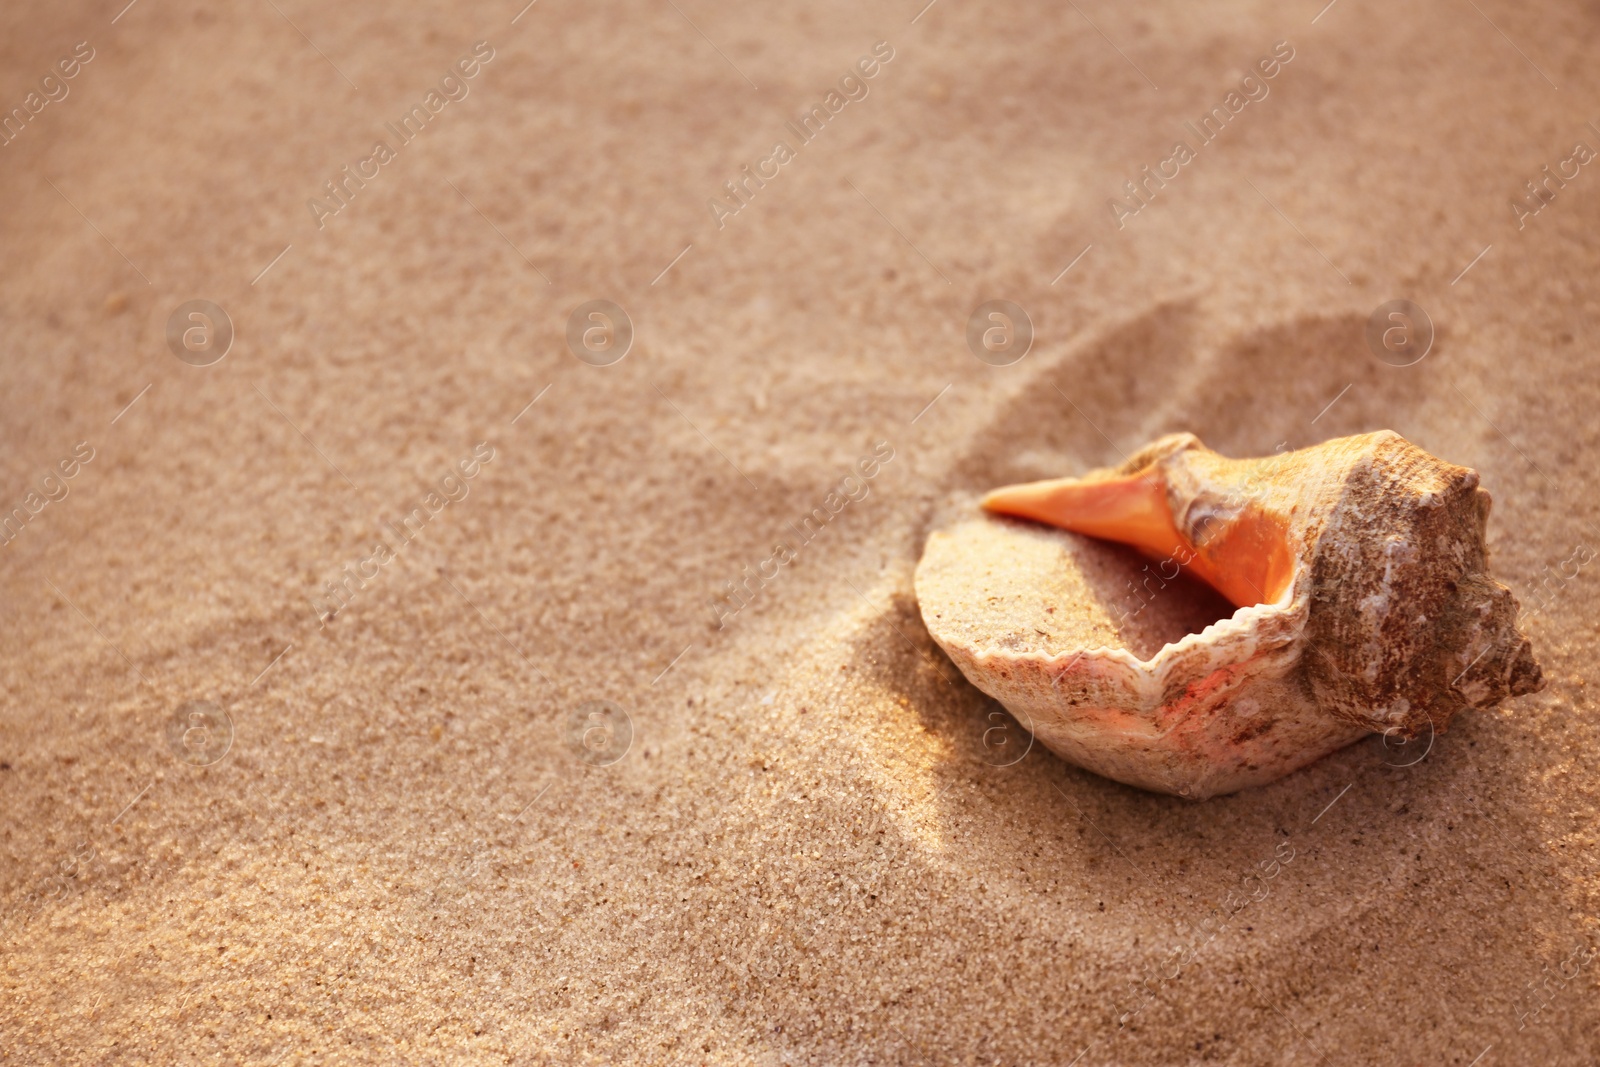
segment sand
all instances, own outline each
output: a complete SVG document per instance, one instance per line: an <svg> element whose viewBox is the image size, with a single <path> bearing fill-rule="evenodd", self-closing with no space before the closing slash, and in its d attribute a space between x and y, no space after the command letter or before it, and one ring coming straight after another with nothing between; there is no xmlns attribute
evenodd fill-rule
<svg viewBox="0 0 1600 1067"><path fill-rule="evenodd" d="M1596 731L1586 686L1600 643L1593 603L1599 379L1591 353L1600 197L1573 144L1600 148L1591 58L1600 26L1587 6L1202 3L1138 12L1109 4L571 4L185 4L12 4L0 14L0 108L38 109L0 153L2 505L31 517L0 549L0 1063L1585 1064L1600 1056ZM1006 719L946 662L921 627L910 579L926 533L955 500L1006 481L1086 471L1176 429L1239 456L1385 427L1479 472L1494 497L1493 568L1522 598L1547 689L1459 721L1424 752L1363 741L1273 785L1197 805L1112 784L1039 751L999 767L984 736ZM999 298L1027 309L1035 338L1021 361L994 367L965 344L972 309ZM567 348L568 315L596 298L625 307L635 336L621 361L593 366ZM1425 307L1436 335L1420 363L1378 360L1364 339L1374 309L1400 298ZM191 299L221 305L237 334L221 361L168 348L168 318ZM839 109L810 143L785 126L833 92ZM774 575L740 611L714 603L745 570ZM1107 206L1146 167L1173 175L1147 199ZM820 506L831 518L781 563L775 545ZM329 620L318 599L346 572L350 603ZM1230 121L1208 144L1187 128L1218 106ZM409 143L387 130L417 105L428 122ZM1548 204L1511 208L1549 165ZM81 40L94 57L39 89Z"/></svg>

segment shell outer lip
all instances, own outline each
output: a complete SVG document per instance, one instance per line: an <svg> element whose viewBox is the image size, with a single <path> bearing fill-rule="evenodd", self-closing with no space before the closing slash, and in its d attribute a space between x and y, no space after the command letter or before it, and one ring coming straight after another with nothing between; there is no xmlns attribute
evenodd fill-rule
<svg viewBox="0 0 1600 1067"><path fill-rule="evenodd" d="M1055 688L1061 689L1070 679L1115 673L1133 685L1140 709L1154 716L1172 692L1194 686L1225 665L1205 653L1223 647L1234 647L1245 655L1229 658L1235 666L1265 659L1273 660L1269 669L1289 671L1298 664L1300 648L1310 611L1309 583L1299 574L1276 601L1237 608L1232 614L1164 646L1146 660L1123 648L1101 645L1050 653L1035 651L1020 652L991 645L981 648L952 641L937 641L950 655L954 646L962 653L956 664L968 661L981 670L1026 667L1045 675L1053 675ZM988 692L982 681L968 673L969 682Z"/></svg>

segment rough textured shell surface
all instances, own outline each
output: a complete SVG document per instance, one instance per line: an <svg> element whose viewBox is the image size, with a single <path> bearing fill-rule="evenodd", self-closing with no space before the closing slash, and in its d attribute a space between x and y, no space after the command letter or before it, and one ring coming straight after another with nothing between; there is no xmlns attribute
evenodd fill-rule
<svg viewBox="0 0 1600 1067"><path fill-rule="evenodd" d="M976 514L930 536L916 576L916 592L928 631L973 684L1002 703L1048 747L1070 761L1129 784L1200 799L1271 781L1373 731L1405 739L1442 731L1455 713L1539 688L1540 678L1529 644L1517 630L1515 598L1488 575L1483 538L1491 501L1473 471L1438 460L1390 431L1353 437L1260 460L1229 460L1205 449L1192 434L1165 436L1101 478L1159 469L1175 525L1194 545L1203 546L1250 510L1281 527L1294 561L1292 579L1275 601L1241 608L1195 633L1198 592L1178 581L1161 583L1144 625L1166 633L1140 634L1114 602L1119 583L1150 589L1151 564L1126 550L1037 524Z"/></svg>

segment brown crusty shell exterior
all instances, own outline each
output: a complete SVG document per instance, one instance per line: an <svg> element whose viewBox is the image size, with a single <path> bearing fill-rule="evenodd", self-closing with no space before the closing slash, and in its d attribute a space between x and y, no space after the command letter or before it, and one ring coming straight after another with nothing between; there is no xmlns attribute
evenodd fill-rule
<svg viewBox="0 0 1600 1067"><path fill-rule="evenodd" d="M1306 669L1319 704L1328 714L1376 731L1411 737L1444 730L1453 716L1467 707L1484 708L1540 688L1541 676L1529 643L1516 628L1518 605L1510 590L1489 576L1485 542L1491 499L1476 471L1442 461L1389 430L1333 440L1314 447L1261 460L1230 461L1205 449L1193 435L1168 436L1151 447L1168 478L1170 500L1181 529L1197 543L1244 506L1277 513L1289 530L1301 571L1309 576L1311 601L1306 633Z"/></svg>

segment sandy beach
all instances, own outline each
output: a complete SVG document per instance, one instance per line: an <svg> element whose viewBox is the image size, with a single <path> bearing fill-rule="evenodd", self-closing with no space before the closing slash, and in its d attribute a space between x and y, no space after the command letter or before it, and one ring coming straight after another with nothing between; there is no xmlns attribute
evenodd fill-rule
<svg viewBox="0 0 1600 1067"><path fill-rule="evenodd" d="M114 1L16 4L0 13L0 604L0 1063L1308 1064L1583 1065L1600 1058L1600 789L1592 699L1600 373L1591 352L1600 260L1595 8L1472 3L926 4L488 3L192 5ZM1383 428L1483 475L1494 574L1516 593L1547 684L1417 746L1367 738L1275 783L1197 804L1100 779L1044 751L956 670L925 631L911 580L925 541L992 486L1107 467L1161 434L1188 430L1225 455L1253 457ZM1370 345L1369 324L1394 300L1417 307L1415 359ZM969 344L975 309L997 300L1021 309L1000 355Z"/></svg>

